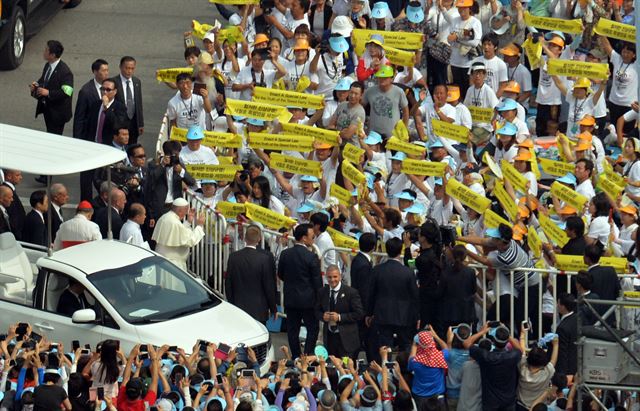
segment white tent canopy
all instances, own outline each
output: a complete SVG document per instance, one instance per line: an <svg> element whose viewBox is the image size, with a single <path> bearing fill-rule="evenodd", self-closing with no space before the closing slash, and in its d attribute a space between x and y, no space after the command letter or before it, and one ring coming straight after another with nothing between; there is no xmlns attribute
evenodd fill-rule
<svg viewBox="0 0 640 411"><path fill-rule="evenodd" d="M14 169L29 173L54 176L72 174L103 167L121 161L126 157L126 153L110 146L82 140L0 123L0 168Z"/></svg>

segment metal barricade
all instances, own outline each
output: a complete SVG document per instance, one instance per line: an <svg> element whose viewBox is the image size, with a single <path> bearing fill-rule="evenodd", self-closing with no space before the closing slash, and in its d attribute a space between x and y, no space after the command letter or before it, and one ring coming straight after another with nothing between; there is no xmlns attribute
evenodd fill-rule
<svg viewBox="0 0 640 411"><path fill-rule="evenodd" d="M161 156L163 152L162 149L162 145L165 141L169 140L169 130L170 126L168 117L166 112L163 117L162 121L156 142L155 153L157 157Z"/></svg>

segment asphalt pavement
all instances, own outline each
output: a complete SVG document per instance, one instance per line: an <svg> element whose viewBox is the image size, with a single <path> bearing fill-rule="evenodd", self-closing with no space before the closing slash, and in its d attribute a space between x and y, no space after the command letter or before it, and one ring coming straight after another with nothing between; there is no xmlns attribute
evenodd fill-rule
<svg viewBox="0 0 640 411"><path fill-rule="evenodd" d="M65 49L62 58L69 66L74 74L74 88L77 92L92 76L90 66L95 59L102 58L110 63L110 76L117 76L120 57L130 55L137 59L136 76L142 80L145 131L140 140L148 155L154 153L156 140L167 103L175 92L155 80L155 70L161 68L184 67L183 50L183 32L190 30L192 19L211 24L220 17L214 5L204 0L84 0L78 7L60 12L35 36L27 42L24 62L18 69L11 71L0 71L0 122L45 131L43 116L34 119L36 102L29 94L28 85L40 77L45 63L42 54L47 41L53 39L61 41ZM77 203L79 198L79 175L73 175L54 179L65 184L70 192L70 203ZM28 199L31 192L44 186L34 181L34 176L26 175L18 190L20 196ZM67 137L72 135L72 120L66 125L64 133ZM74 109L77 96L73 95Z"/></svg>

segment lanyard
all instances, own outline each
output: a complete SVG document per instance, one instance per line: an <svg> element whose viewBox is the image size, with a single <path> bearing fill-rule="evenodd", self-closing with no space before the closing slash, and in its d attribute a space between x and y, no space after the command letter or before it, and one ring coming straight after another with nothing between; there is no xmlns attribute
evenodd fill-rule
<svg viewBox="0 0 640 411"><path fill-rule="evenodd" d="M588 97L582 101L582 104L578 105L576 100L576 102L574 105L573 122L577 122L578 120L577 116L582 110L582 108L586 102L588 98Z"/></svg>

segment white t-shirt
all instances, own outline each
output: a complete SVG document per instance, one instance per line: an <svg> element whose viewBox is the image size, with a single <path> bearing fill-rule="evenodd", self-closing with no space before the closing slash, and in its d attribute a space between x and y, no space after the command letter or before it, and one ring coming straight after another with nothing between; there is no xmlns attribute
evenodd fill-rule
<svg viewBox="0 0 640 411"><path fill-rule="evenodd" d="M623 171L623 175L627 176L630 182L635 182L640 181L640 161L635 161L626 164ZM636 196L640 195L640 187L636 187L629 184L625 185L625 192L632 195Z"/></svg>
<svg viewBox="0 0 640 411"><path fill-rule="evenodd" d="M286 69L287 73L284 78L288 85L289 90L295 91L300 78L300 77L305 76L309 78L312 83L318 83L318 78L317 74L312 74L310 71L310 60L309 60L303 64L299 65L292 61L285 63L284 68ZM310 94L314 94L314 91L306 88L303 92Z"/></svg>
<svg viewBox="0 0 640 411"><path fill-rule="evenodd" d="M546 70L546 65L547 57L543 55L544 64L540 71L540 74L536 99L537 104L549 105L561 105L561 93L551 77Z"/></svg>
<svg viewBox="0 0 640 411"><path fill-rule="evenodd" d="M566 100L569 105L567 124L567 136L572 137L576 136L580 132L579 121L586 115L594 112L594 108L593 95L588 95L585 99L577 100L571 93L567 93Z"/></svg>
<svg viewBox="0 0 640 411"><path fill-rule="evenodd" d="M421 106L420 110L425 112L426 119L424 120L430 125L432 119L439 120L441 119L436 112L435 106ZM457 112L455 108L446 102L441 108L440 106L440 111L447 117L455 120ZM435 133L434 136L429 138L429 143L433 143L436 142ZM458 142L451 139L446 139L453 145L458 144ZM437 137L444 138L446 137L439 136ZM431 129L431 127L428 128Z"/></svg>
<svg viewBox="0 0 640 411"><path fill-rule="evenodd" d="M285 14L287 21L286 25L293 33L297 27L303 24L307 24L307 27L311 27L308 19L308 15L305 13L302 19L299 20L295 20L291 13L289 9ZM289 47L293 47L296 41L295 36L288 40ZM283 49L285 44L287 44L283 42Z"/></svg>
<svg viewBox="0 0 640 411"><path fill-rule="evenodd" d="M219 163L217 157L211 148L203 145L196 151L192 151L186 144L180 152L179 156L181 161L186 165L189 164L197 164L218 165Z"/></svg>
<svg viewBox="0 0 640 411"><path fill-rule="evenodd" d="M494 91L490 87L483 83L482 88L478 89L474 86L468 87L464 103L467 106L473 106L487 108L494 108L500 103ZM479 123L473 122L474 126L482 127L490 131L494 130L491 125L486 123Z"/></svg>
<svg viewBox="0 0 640 411"><path fill-rule="evenodd" d="M465 21L463 21L457 12L455 14L450 10L445 13L450 23L450 33L454 32L458 33L460 40L456 41L452 44L452 50L450 60L450 65L454 67L463 68L467 68L471 66L471 60L468 56L468 54L462 55L459 47L475 47L479 45L482 35L482 27L480 21L476 18L472 16ZM461 40L464 29L469 30L473 30L473 38L468 40Z"/></svg>
<svg viewBox="0 0 640 411"><path fill-rule="evenodd" d="M334 89L337 83L342 77L345 66L342 52L334 57L329 53L325 53L319 57L317 68L318 87L316 91L317 95L323 94L326 99L332 99Z"/></svg>
<svg viewBox="0 0 640 411"><path fill-rule="evenodd" d="M507 67L507 75L508 81L516 81L519 85L522 93L527 92L532 90L532 85L531 74L529 70L522 64L518 64L515 68Z"/></svg>
<svg viewBox="0 0 640 411"><path fill-rule="evenodd" d="M576 192L583 195L583 196L587 197L588 200L592 199L595 195L595 192L592 183L590 179L586 179L586 180L576 186Z"/></svg>
<svg viewBox="0 0 640 411"><path fill-rule="evenodd" d="M406 174L402 173L400 174L396 174L390 173L386 181L386 196L391 207L398 207L399 200L392 197L396 194L400 193L409 186L410 182ZM389 170L391 170L391 166L389 166Z"/></svg>
<svg viewBox="0 0 640 411"><path fill-rule="evenodd" d="M609 100L616 105L625 106L630 106L633 102L638 100L638 74L636 68L636 63L624 64L621 56L615 51L611 51L610 60L614 67L612 88L609 96Z"/></svg>
<svg viewBox="0 0 640 411"><path fill-rule="evenodd" d="M462 103L459 103L454 107L456 111L456 116L453 124L465 126L467 128L471 129L473 121L472 122L472 117L468 108Z"/></svg>
<svg viewBox="0 0 640 411"><path fill-rule="evenodd" d="M277 7L273 7L271 12L271 16L272 16L283 26L288 30L293 31L293 29L289 25L289 19L288 21L287 16L277 9ZM288 39L277 29L275 25L272 25L270 30L271 38L277 38L282 42L280 43L284 45L288 44Z"/></svg>
<svg viewBox="0 0 640 411"><path fill-rule="evenodd" d="M494 155L494 159L497 164L500 164L500 161L503 159L510 163L513 163L513 159L517 156L518 152L518 147L515 143L508 149L501 148L497 148Z"/></svg>
<svg viewBox="0 0 640 411"><path fill-rule="evenodd" d="M414 87L415 83L423 78L422 74L419 70L414 67L404 67L404 71L398 73L394 79L394 83L399 83L405 85L409 87ZM408 70L412 70L413 74L411 79L407 81L404 80L408 75Z"/></svg>
<svg viewBox="0 0 640 411"><path fill-rule="evenodd" d="M225 97L232 99L239 99L241 93L232 91L232 85L237 77L238 73L233 71L233 66L232 61L228 60L223 62L217 63L215 66L220 72L223 76L225 80ZM240 70L246 66L247 58L245 57L238 57L237 59L238 65Z"/></svg>
<svg viewBox="0 0 640 411"><path fill-rule="evenodd" d="M453 202L450 198L446 205L442 199L436 199L436 198L432 191L429 195L430 203L429 207L427 211L427 216L432 218L436 220L439 225L443 225L448 224L453 213Z"/></svg>
<svg viewBox="0 0 640 411"><path fill-rule="evenodd" d="M436 41L448 43L447 38L450 32L450 26L449 22L445 19L444 14L438 9L436 1L429 10L427 18L429 27L433 27L435 32L437 33ZM453 7L447 12L451 18L459 17L459 13L457 8Z"/></svg>
<svg viewBox="0 0 640 411"><path fill-rule="evenodd" d="M206 128L205 117L206 113L204 107L204 99L199 95L193 93L189 99L183 99L178 91L174 97L169 100L167 108L167 113L169 120L176 120L176 127L187 129L192 126L197 125L204 129Z"/></svg>
<svg viewBox="0 0 640 411"><path fill-rule="evenodd" d="M498 92L501 82L507 82L508 78L507 65L503 60L496 56L491 59L487 59L483 56L480 56L471 61L471 66L477 62L483 63L486 68L485 84L491 87L496 94Z"/></svg>
<svg viewBox="0 0 640 411"><path fill-rule="evenodd" d="M608 221L608 217L604 216L594 217L589 226L589 230L587 234L586 233L587 237L600 241L603 245L607 245L610 232L610 226Z"/></svg>
<svg viewBox="0 0 640 411"><path fill-rule="evenodd" d="M319 235L315 238L314 243L318 248L320 252L320 257L324 256L324 268L329 267L329 265L333 265L337 264L336 251L325 251L335 248L335 246L328 232L325 231Z"/></svg>
<svg viewBox="0 0 640 411"><path fill-rule="evenodd" d="M248 84L255 81L257 86L262 84L263 87L271 88L275 79L276 71L264 68L261 73L253 73L251 65L241 69L233 83L234 84ZM244 89L240 94L240 100L251 101L251 89Z"/></svg>

